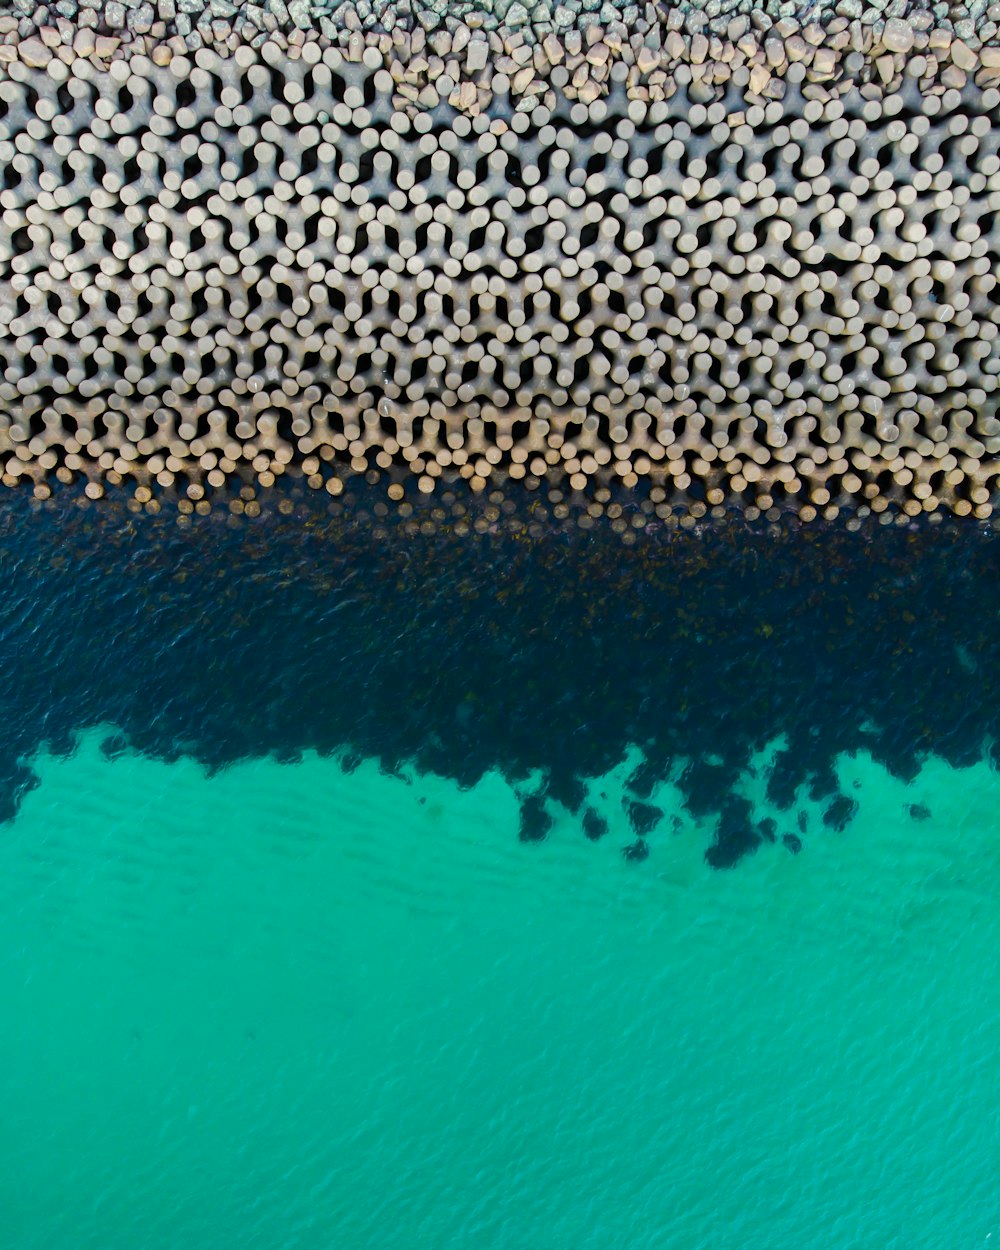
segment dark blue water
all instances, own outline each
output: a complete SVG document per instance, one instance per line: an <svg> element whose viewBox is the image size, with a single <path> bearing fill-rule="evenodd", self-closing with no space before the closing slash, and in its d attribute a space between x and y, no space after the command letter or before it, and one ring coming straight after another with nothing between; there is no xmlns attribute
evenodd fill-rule
<svg viewBox="0 0 1000 1250"><path fill-rule="evenodd" d="M587 838L602 838L607 822L587 806L581 778L603 774L637 744L645 761L630 780L629 817L634 838L622 852L641 861L662 815L648 800L657 782L681 759L684 800L694 815L721 813L707 860L728 867L769 839L798 852L806 839L793 820L758 823L732 786L753 753L780 736L783 745L768 779L769 801L790 812L799 785L823 802L825 828L835 832L850 819L856 800L837 786L836 755L865 749L897 778L911 779L929 753L958 766L984 757L1000 762L997 535L974 525L818 527L733 521L692 531L669 530L627 498L621 516L649 520L629 546L605 519L586 531L555 521L535 497L500 506L471 501L460 525L449 505L401 518L362 482L332 508L292 482L274 494L261 517L137 515L115 500L84 508L73 492L42 505L12 491L0 512L0 815L9 819L33 777L28 762L42 744L65 753L80 728L111 724L107 753L130 748L167 761L192 755L211 771L248 757L293 760L305 749L378 759L388 773L409 764L471 786L489 769L500 770L522 793L521 838L545 838L553 799L576 813Z"/></svg>

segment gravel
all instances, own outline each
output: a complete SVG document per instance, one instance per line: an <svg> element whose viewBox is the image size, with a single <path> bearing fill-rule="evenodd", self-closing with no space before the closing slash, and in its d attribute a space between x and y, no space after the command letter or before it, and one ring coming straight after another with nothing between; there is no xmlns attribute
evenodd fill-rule
<svg viewBox="0 0 1000 1250"><path fill-rule="evenodd" d="M398 0L374 9L368 0L357 0L353 6L362 28L376 30L413 29L417 22L416 12L430 19L430 28L453 28L460 18L484 28L530 28L543 25L558 30L587 26L596 21L604 26L620 24L628 29L661 26L677 29L670 19L676 15L689 34L702 31L724 37L731 19L742 15L765 16L773 22L788 18L802 25L812 21L827 26L837 15L873 26L888 19L906 26L907 17L929 12L925 3L908 0L876 0L866 7L861 0L741 0L660 0L655 4L618 4L603 0L542 0L530 7L521 0L476 0L475 4L417 3ZM149 5L141 0L105 0L60 0L51 10L73 22L84 8L97 9L107 30L133 30L137 14L146 14ZM250 16L251 5L219 0L157 0L156 20L173 23L177 10L189 13L196 24L201 17L231 19L235 27ZM342 26L339 13L331 15L328 0L266 0L265 8L283 30L318 28L323 16ZM986 0L971 0L966 4L938 3L930 10L945 29L953 29L962 39L975 39L989 12L998 8ZM47 22L49 9L30 0L0 0L0 13L10 12L34 19L39 27ZM895 44L905 44L907 36L896 27Z"/></svg>

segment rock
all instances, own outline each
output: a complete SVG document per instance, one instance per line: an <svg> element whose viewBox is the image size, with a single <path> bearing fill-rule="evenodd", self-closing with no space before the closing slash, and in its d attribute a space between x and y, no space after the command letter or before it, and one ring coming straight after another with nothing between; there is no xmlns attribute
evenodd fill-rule
<svg viewBox="0 0 1000 1250"><path fill-rule="evenodd" d="M532 842L544 840L553 825L553 818L545 807L543 797L533 794L522 801L519 834L519 839L523 842Z"/></svg>
<svg viewBox="0 0 1000 1250"><path fill-rule="evenodd" d="M124 5L115 0L111 0L105 5L104 14L104 18L106 25L113 29L121 29L125 26L126 18L126 13Z"/></svg>
<svg viewBox="0 0 1000 1250"><path fill-rule="evenodd" d="M466 59L466 67L470 73L475 73L484 70L488 62L489 47L485 40L477 40L469 43Z"/></svg>
<svg viewBox="0 0 1000 1250"><path fill-rule="evenodd" d="M959 38L951 43L950 52L952 63L968 73L977 67L977 58L975 53Z"/></svg>
<svg viewBox="0 0 1000 1250"><path fill-rule="evenodd" d="M797 62L804 60L808 57L810 49L803 38L798 35L791 35L785 41L785 49L789 60Z"/></svg>
<svg viewBox="0 0 1000 1250"><path fill-rule="evenodd" d="M749 84L750 91L758 95L762 94L770 80L771 76L770 71L762 65L756 65L751 68Z"/></svg>
<svg viewBox="0 0 1000 1250"><path fill-rule="evenodd" d="M980 58L982 65L986 68L991 69L1000 68L1000 47L992 46L994 47L985 47L980 50Z"/></svg>
<svg viewBox="0 0 1000 1250"><path fill-rule="evenodd" d="M824 76L832 76L835 72L837 65L837 58L833 49L828 47L821 47L816 49L812 62L812 69L818 74Z"/></svg>
<svg viewBox="0 0 1000 1250"><path fill-rule="evenodd" d="M32 68L44 68L52 61L52 52L39 39L29 38L21 42L18 46L19 59L26 65Z"/></svg>
<svg viewBox="0 0 1000 1250"><path fill-rule="evenodd" d="M545 35L542 46L543 50L550 64L554 66L560 64L564 55L562 45L556 36L552 34Z"/></svg>
<svg viewBox="0 0 1000 1250"><path fill-rule="evenodd" d="M652 72L659 66L659 58L656 53L652 50L644 46L640 48L636 58L636 64L641 74L647 74Z"/></svg>
<svg viewBox="0 0 1000 1250"><path fill-rule="evenodd" d="M630 824L637 837L646 837L649 833L654 831L663 818L663 811L651 804L637 800L631 800L626 807Z"/></svg>
<svg viewBox="0 0 1000 1250"><path fill-rule="evenodd" d="M829 805L823 814L823 822L826 827L831 828L839 832L843 832L849 822L854 819L859 809L857 801L845 795L838 795Z"/></svg>
<svg viewBox="0 0 1000 1250"><path fill-rule="evenodd" d="M883 46L889 51L895 53L907 53L912 49L914 41L914 32L908 23L898 18L893 17L886 21L882 36Z"/></svg>
<svg viewBox="0 0 1000 1250"><path fill-rule="evenodd" d="M608 821L592 807L588 807L584 812L583 823L584 833L588 839L595 841L606 835L609 830Z"/></svg>
<svg viewBox="0 0 1000 1250"><path fill-rule="evenodd" d="M676 60L684 58L687 50L687 46L681 34L676 31L668 31L663 46L669 57ZM650 53L654 59L655 64L659 65L659 57L655 50L646 48L645 51Z"/></svg>
<svg viewBox="0 0 1000 1250"><path fill-rule="evenodd" d="M594 44L588 51L586 55L586 59L591 65L596 66L602 65L606 63L610 56L610 51L605 43L600 42Z"/></svg>
<svg viewBox="0 0 1000 1250"><path fill-rule="evenodd" d="M147 2L142 4L134 10L128 20L129 28L135 33L144 34L149 32L156 19L153 5ZM235 6L233 12L235 13Z"/></svg>

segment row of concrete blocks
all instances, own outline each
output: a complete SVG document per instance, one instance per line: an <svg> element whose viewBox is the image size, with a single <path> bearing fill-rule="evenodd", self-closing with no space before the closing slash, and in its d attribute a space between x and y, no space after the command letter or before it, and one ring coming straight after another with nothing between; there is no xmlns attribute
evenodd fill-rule
<svg viewBox="0 0 1000 1250"><path fill-rule="evenodd" d="M379 70L363 63L272 63L244 48L243 56L161 67L142 59L60 81L45 73L0 81L0 290L0 457L5 482L30 479L43 494L50 475L134 478L144 493L182 478L201 490L250 465L263 482L299 462L315 484L339 489L339 469L407 468L428 493L442 475L461 473L476 489L497 478L566 475L575 490L613 476L629 485L646 475L678 492L795 497L807 513L892 499L911 510L990 514L1000 471L998 239L1000 134L991 122L1000 94L971 86L928 98L913 77L879 101L854 93L820 103L791 87L782 101L749 109L677 96L647 107L612 90L597 124L578 125L572 103L470 118L445 107L410 119L394 109Z"/></svg>

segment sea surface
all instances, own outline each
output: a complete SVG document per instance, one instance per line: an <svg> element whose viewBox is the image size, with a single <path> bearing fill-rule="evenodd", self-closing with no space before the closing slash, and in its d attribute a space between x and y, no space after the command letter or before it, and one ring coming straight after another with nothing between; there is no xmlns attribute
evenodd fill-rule
<svg viewBox="0 0 1000 1250"><path fill-rule="evenodd" d="M3 1250L160 1250L209 1247L759 1250L962 1250L1000 1242L1000 821L997 534L980 527L725 525L679 530L635 502L622 510L635 544L607 524L577 530L527 504L392 520L365 495L319 509L294 488L262 517L135 515L120 500L83 508L70 496L40 507L11 494L0 513L0 1244Z"/></svg>

